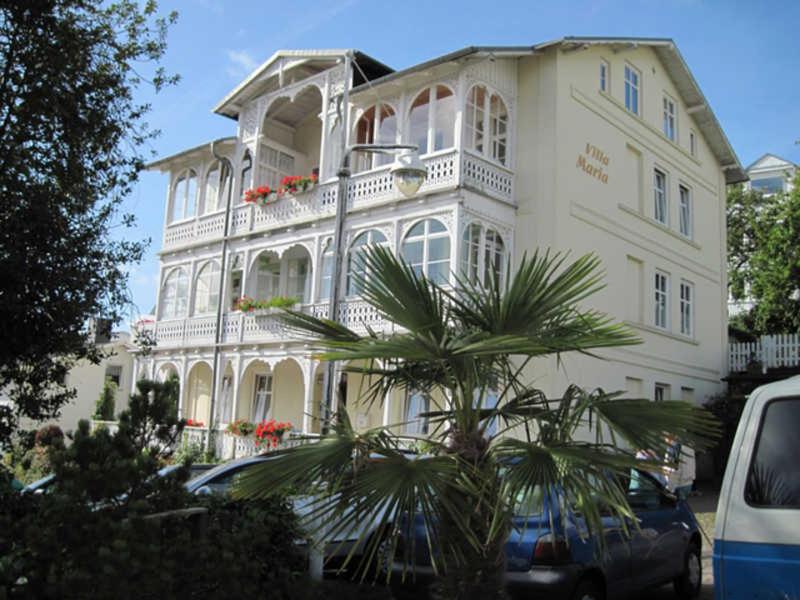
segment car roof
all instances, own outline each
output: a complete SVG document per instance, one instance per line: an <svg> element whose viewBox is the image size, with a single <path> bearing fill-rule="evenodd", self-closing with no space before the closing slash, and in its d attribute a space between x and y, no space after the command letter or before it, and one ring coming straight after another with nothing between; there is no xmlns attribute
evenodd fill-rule
<svg viewBox="0 0 800 600"><path fill-rule="evenodd" d="M186 487L191 491L200 487L212 479L231 470L277 458L278 455L257 455L255 456L247 457L233 460L223 463L192 478L186 483Z"/></svg>

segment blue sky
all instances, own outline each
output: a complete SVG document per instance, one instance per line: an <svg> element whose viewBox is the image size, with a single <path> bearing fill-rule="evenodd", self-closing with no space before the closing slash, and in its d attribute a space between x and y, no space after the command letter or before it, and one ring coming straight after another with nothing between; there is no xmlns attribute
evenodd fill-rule
<svg viewBox="0 0 800 600"><path fill-rule="evenodd" d="M469 45L528 45L568 35L648 36L674 39L714 110L744 166L768 151L800 163L800 101L800 79L797 75L800 16L800 2L673 0L507 1L439 0L390 2L381 0L295 0L288 2L257 0L160 0L162 11L177 10L180 18L170 32L164 67L181 75L181 84L156 96L141 95L154 106L147 121L163 132L151 147L161 157L221 136L235 135L235 122L211 113L212 106L278 48L358 48L397 70ZM147 313L155 302L158 271L158 258L163 222L167 180L159 173L145 173L122 209L138 214L138 226L125 234L130 237L153 239L144 261L130 271L130 286L136 312Z"/></svg>

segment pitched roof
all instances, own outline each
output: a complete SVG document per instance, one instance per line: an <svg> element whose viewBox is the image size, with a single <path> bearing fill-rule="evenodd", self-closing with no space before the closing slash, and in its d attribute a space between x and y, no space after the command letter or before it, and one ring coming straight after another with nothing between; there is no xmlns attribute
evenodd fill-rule
<svg viewBox="0 0 800 600"><path fill-rule="evenodd" d="M744 169L748 172L755 170L770 170L782 168L797 168L796 164L786 159L770 153L765 153Z"/></svg>
<svg viewBox="0 0 800 600"><path fill-rule="evenodd" d="M707 141L714 155L725 173L726 182L730 184L746 181L748 177L722 128L673 40L669 38L612 37L573 37L569 36L530 46L470 46L462 49L384 76L371 81L369 85L375 86L417 71L429 69L443 63L454 61L468 56L484 54L498 56L504 55L519 56L534 54L554 46L560 46L571 49L600 45L632 47L645 46L651 47L662 62L666 71L671 78L701 133ZM366 83L354 89L354 93L368 89Z"/></svg>

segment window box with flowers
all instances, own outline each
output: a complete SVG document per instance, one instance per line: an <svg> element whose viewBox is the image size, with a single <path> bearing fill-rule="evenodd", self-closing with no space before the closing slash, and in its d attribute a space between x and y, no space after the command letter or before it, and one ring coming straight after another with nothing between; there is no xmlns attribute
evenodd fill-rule
<svg viewBox="0 0 800 600"><path fill-rule="evenodd" d="M265 300L260 300L254 299L248 296L244 296L237 300L233 309L243 312L252 313L256 315L273 314L280 312L280 309L287 309L292 308L298 304L300 300L296 297L280 296L274 296Z"/></svg>
<svg viewBox="0 0 800 600"><path fill-rule="evenodd" d="M274 419L270 419L257 424L255 432L255 441L257 449L263 449L276 448L283 440L285 434L293 429L293 425L289 422L279 422Z"/></svg>
<svg viewBox="0 0 800 600"><path fill-rule="evenodd" d="M286 195L296 196L312 190L318 181L318 176L315 174L304 176L287 176L282 179L280 188L273 189L266 185L244 191L244 202L248 203L252 203L262 207L276 202L282 197Z"/></svg>
<svg viewBox="0 0 800 600"><path fill-rule="evenodd" d="M205 426L203 422L198 420L196 420L189 418L191 419L186 419L185 426L188 427L202 428Z"/></svg>

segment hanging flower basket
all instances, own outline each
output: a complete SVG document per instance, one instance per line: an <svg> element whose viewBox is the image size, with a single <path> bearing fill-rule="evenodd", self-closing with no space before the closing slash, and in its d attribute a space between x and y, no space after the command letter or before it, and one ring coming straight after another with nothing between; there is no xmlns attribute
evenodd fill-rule
<svg viewBox="0 0 800 600"><path fill-rule="evenodd" d="M257 448L276 448L283 440L285 433L293 430L293 425L289 422L278 422L271 418L270 420L261 422L256 426L255 435L255 443Z"/></svg>

